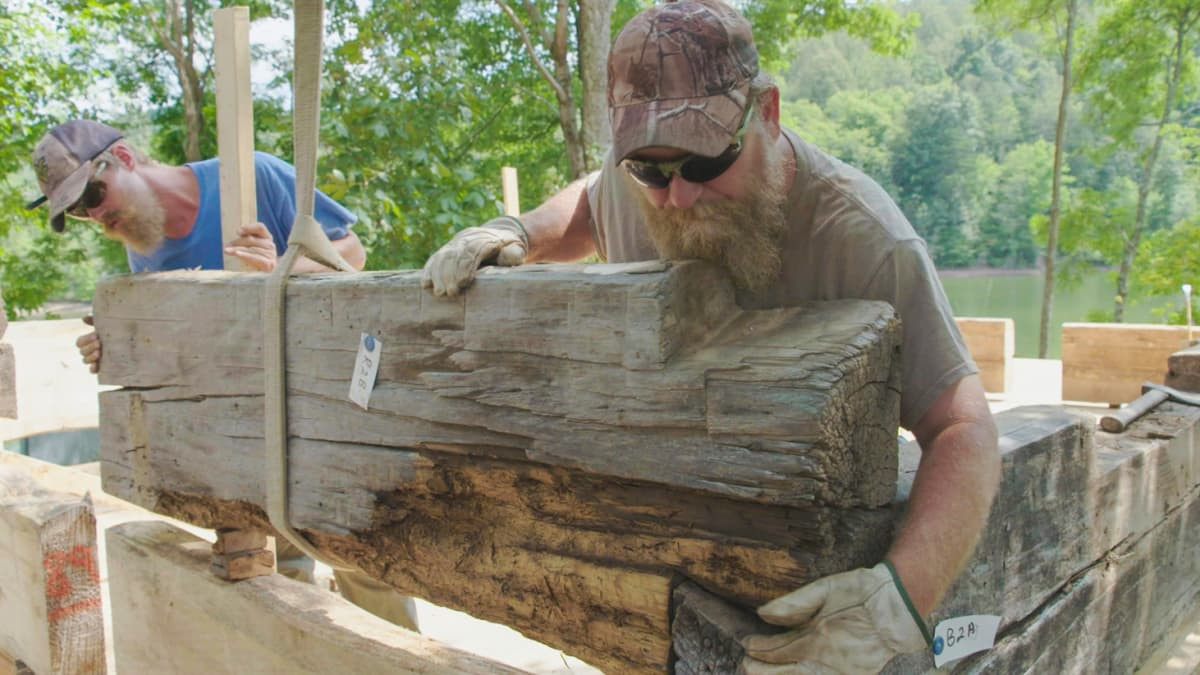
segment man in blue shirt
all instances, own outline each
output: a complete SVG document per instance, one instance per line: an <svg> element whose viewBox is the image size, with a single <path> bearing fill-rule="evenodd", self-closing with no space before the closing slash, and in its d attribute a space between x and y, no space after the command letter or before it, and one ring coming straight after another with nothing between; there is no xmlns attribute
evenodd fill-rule
<svg viewBox="0 0 1200 675"><path fill-rule="evenodd" d="M223 269L223 254L238 257L247 269L270 272L286 249L295 215L295 170L290 164L260 151L254 157L258 222L245 224L228 247L222 247L218 162L217 158L176 166L155 162L128 142L119 130L91 120L71 120L50 130L37 144L32 161L44 196L28 204L30 209L49 201L51 229L62 233L66 215L99 223L105 236L124 243L131 271L136 273L181 269ZM370 612L416 631L415 603L384 584L362 574L334 572L343 595ZM359 239L349 228L356 216L324 194L316 191L314 215L341 256L356 269L362 269L366 254ZM312 561L285 540L277 540L281 573L312 582ZM94 331L76 340L84 361L94 374L100 368L101 344ZM292 268L297 272L315 272L329 269L303 257Z"/></svg>
<svg viewBox="0 0 1200 675"><path fill-rule="evenodd" d="M273 271L277 259L285 250L295 213L295 171L288 163L265 153L254 153L258 222L242 225L238 237L222 250L218 166L216 158L178 166L155 162L128 142L119 130L91 120L71 120L50 130L35 147L33 163L44 197L30 203L30 208L49 201L51 228L63 232L66 215L99 223L105 236L125 244L131 272L147 272L180 269L223 269L223 254L235 255L249 270ZM356 216L318 190L313 213L342 257L358 270L366 263L362 244L349 228ZM99 370L101 352L99 339L93 331L76 341L84 360L93 373ZM327 269L311 260L301 258L294 267L297 273Z"/></svg>

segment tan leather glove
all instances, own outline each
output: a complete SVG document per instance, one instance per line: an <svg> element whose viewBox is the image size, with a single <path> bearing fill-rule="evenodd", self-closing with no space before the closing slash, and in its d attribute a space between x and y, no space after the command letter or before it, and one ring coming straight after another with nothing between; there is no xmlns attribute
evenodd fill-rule
<svg viewBox="0 0 1200 675"><path fill-rule="evenodd" d="M432 288L435 296L454 296L473 281L477 269L490 260L501 266L522 265L529 245L528 237L519 220L510 216L502 216L491 220L481 226L468 228L461 231L431 256L424 266L421 285L425 288Z"/></svg>
<svg viewBox="0 0 1200 675"><path fill-rule="evenodd" d="M870 569L862 568L822 578L760 607L758 613L767 622L794 628L784 633L768 636L749 636L742 642L746 652L740 671L752 675L767 673L878 673L894 655L922 650L931 644L927 626L917 613L890 564L885 561Z"/></svg>

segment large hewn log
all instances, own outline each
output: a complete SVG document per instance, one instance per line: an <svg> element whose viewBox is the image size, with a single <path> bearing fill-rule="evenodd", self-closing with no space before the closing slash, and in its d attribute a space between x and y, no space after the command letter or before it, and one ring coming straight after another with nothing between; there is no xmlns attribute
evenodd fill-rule
<svg viewBox="0 0 1200 675"><path fill-rule="evenodd" d="M1002 432L1003 473L1000 491L971 562L932 617L930 622L968 614L998 614L1002 619L995 648L955 663L952 672L1082 672L1104 663L1104 672L1134 672L1193 611L1200 596L1200 531L1193 525L1200 516L1200 409L1167 402L1122 434L1093 433L1093 422L1053 407L1028 407L1005 411L996 417ZM753 614L693 588L677 595L676 624L697 623L687 634L704 636L712 645L697 656L676 642L681 672L719 672L742 656L739 640L750 632L778 631L755 621ZM924 653L896 658L885 673L933 672L932 655ZM900 491L896 506L901 511L917 458L911 446L902 450Z"/></svg>
<svg viewBox="0 0 1200 675"><path fill-rule="evenodd" d="M703 264L631 266L542 266L489 272L458 302L435 301L412 273L316 276L293 280L288 296L287 367L293 524L331 550L402 590L502 622L616 672L661 671L669 661L670 588L683 576L736 601L754 605L813 578L879 559L890 538L896 466L898 320L882 302L841 301L783 310L744 312L735 307L727 279ZM96 294L97 325L106 349L101 381L129 388L101 395L103 473L106 490L157 511L208 526L262 526L262 384L258 301L262 276L213 273L176 273L109 279ZM383 354L369 412L346 400L355 351L363 331L383 341Z"/></svg>

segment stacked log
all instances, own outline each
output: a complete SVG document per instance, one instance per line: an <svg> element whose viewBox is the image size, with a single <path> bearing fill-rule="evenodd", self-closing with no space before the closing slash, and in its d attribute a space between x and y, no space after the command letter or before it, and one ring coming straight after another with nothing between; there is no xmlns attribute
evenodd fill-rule
<svg viewBox="0 0 1200 675"><path fill-rule="evenodd" d="M291 524L325 550L408 593L505 624L613 672L662 672L671 666L671 590L685 581L749 608L816 578L879 560L891 539L897 472L899 322L890 305L865 301L835 301L785 309L742 311L724 274L701 263L589 266L552 265L490 270L458 301L439 300L420 288L418 272L307 276L291 281L285 308ZM106 491L164 514L209 527L264 527L262 275L215 272L175 272L108 279L96 289L96 322L105 350L100 382L123 387L101 395L102 471ZM379 370L367 411L347 399L362 334L382 342Z"/></svg>

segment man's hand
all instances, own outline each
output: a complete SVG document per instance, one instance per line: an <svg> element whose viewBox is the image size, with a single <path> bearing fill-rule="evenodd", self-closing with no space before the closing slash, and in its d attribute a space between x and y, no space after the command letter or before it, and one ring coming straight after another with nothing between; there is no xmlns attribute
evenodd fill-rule
<svg viewBox="0 0 1200 675"><path fill-rule="evenodd" d="M266 272L272 272L276 266L277 254L273 238L266 226L261 221L239 228L239 236L224 248L224 252L239 259L251 270Z"/></svg>
<svg viewBox="0 0 1200 675"><path fill-rule="evenodd" d="M794 628L778 635L748 637L742 642L747 654L740 670L748 675L789 672L820 673L877 673L895 655L917 651L929 646L925 624L916 613L888 563L880 563L873 568L853 570L820 579L760 607L758 613L766 622Z"/></svg>
<svg viewBox="0 0 1200 675"><path fill-rule="evenodd" d="M88 366L91 373L97 374L100 366L101 344L97 332L93 331L76 339L76 345L80 352L84 364ZM87 325L94 326L94 319L92 315L88 315L83 318L83 322Z"/></svg>
<svg viewBox="0 0 1200 675"><path fill-rule="evenodd" d="M520 265L524 261L529 245L528 238L520 221L513 217L503 216L489 221L483 225L462 230L429 258L424 267L422 282L423 288L432 288L436 296L454 296L473 281L477 269L486 262L494 259L495 263L502 266Z"/></svg>

